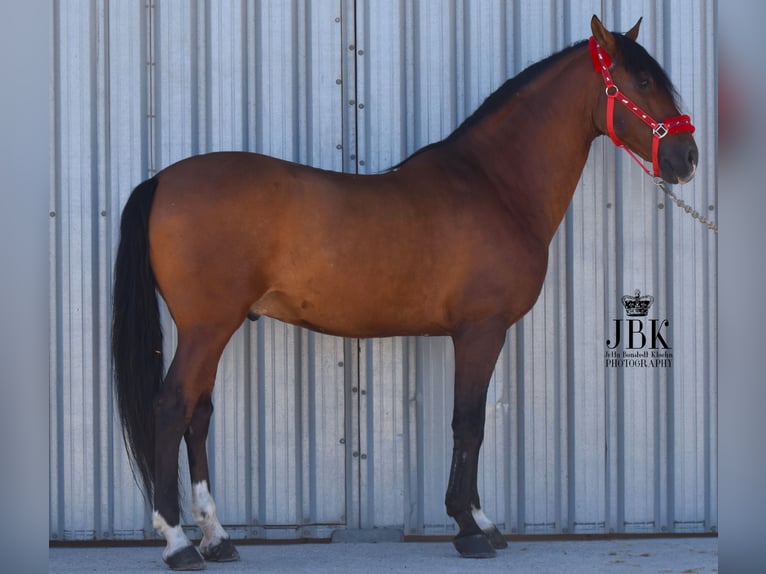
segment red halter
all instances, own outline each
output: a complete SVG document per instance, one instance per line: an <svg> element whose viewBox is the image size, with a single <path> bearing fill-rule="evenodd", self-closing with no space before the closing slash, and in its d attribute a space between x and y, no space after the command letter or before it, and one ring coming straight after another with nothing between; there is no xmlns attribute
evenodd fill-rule
<svg viewBox="0 0 766 574"><path fill-rule="evenodd" d="M647 174L659 177L660 171L658 155L660 140L669 134L684 132L693 133L695 129L689 115L680 115L658 122L640 108L621 92L614 82L609 69L611 65L611 58L596 41L592 36L589 41L591 55L595 70L602 74L606 88L607 101L606 112L607 129L610 137L616 146L625 149ZM616 99L625 106L651 128L653 133L652 152L653 174L646 168L641 160L618 138L614 129L614 107Z"/></svg>

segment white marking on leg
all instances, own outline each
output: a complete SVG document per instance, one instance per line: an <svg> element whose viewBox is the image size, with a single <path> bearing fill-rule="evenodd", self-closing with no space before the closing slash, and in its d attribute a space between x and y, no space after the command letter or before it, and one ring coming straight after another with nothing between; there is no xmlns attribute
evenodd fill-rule
<svg viewBox="0 0 766 574"><path fill-rule="evenodd" d="M491 529L494 525L488 518L481 509L477 508L472 505L472 516L478 527L483 531Z"/></svg>
<svg viewBox="0 0 766 574"><path fill-rule="evenodd" d="M229 538L216 516L216 507L213 498L210 493L207 481L202 481L193 485L192 496L192 514L197 524L202 531L203 537L200 545L200 549L206 549L220 543L222 539Z"/></svg>
<svg viewBox="0 0 766 574"><path fill-rule="evenodd" d="M163 558L165 559L186 547L193 545L185 534L180 524L175 526L171 527L156 509L153 513L153 526L166 540L166 546L163 552Z"/></svg>

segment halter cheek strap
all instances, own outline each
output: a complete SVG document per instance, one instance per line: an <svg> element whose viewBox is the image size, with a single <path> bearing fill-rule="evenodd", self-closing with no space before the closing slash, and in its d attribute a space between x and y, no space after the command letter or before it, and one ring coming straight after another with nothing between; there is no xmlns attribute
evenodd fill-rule
<svg viewBox="0 0 766 574"><path fill-rule="evenodd" d="M607 130L610 137L617 147L625 149L630 155L642 168L648 175L660 176L659 157L659 143L666 135L684 132L693 133L695 129L689 115L680 115L658 122L621 92L614 82L610 70L612 63L610 57L596 41L592 36L589 41L590 51L595 71L601 73L606 87L605 91L607 96L606 111ZM651 128L653 133L652 148L652 154L653 174L646 168L643 163L618 137L614 128L614 114L615 100L620 102Z"/></svg>

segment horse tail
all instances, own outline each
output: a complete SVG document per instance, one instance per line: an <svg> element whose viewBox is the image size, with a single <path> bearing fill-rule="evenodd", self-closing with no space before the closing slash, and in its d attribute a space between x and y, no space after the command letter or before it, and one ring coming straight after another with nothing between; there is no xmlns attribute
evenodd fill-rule
<svg viewBox="0 0 766 574"><path fill-rule="evenodd" d="M149 216L158 182L156 177L144 181L134 189L123 210L121 218L120 238L114 270L112 333L112 353L114 372L114 386L125 445L131 460L134 476L139 473L147 500L151 501L155 470L154 450L155 446L155 427L153 403L164 378L162 347L163 341L155 279L149 256Z"/></svg>

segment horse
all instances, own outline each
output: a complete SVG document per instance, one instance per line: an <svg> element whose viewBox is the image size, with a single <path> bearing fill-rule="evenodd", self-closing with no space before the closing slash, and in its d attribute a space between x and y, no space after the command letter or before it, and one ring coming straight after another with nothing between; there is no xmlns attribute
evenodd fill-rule
<svg viewBox="0 0 766 574"><path fill-rule="evenodd" d="M120 240L114 268L112 343L115 393L125 441L134 471L153 506L153 526L167 541L161 557L172 570L204 569L206 561L238 561L238 551L219 521L209 484L206 439L213 408L211 397L218 363L227 341L245 320L266 316L323 333L352 338L430 335L448 336L453 340L455 365L452 460L445 499L446 511L459 527L452 544L463 557L491 557L508 542L482 510L477 485L478 459L483 438L488 384L509 327L526 314L538 298L546 272L549 245L569 205L595 138L603 134L652 165L652 174L670 183L685 183L693 178L699 158L690 118L678 112L678 95L662 67L636 41L641 20L627 33L609 32L594 14L591 22L592 38L569 46L508 80L449 136L420 150L387 172L367 176L326 171L253 153L221 152L190 157L172 165L135 187L121 214ZM186 444L192 488L192 514L203 535L198 549L180 528L178 454L182 437ZM164 299L178 331L177 349L165 375L158 294Z"/></svg>

